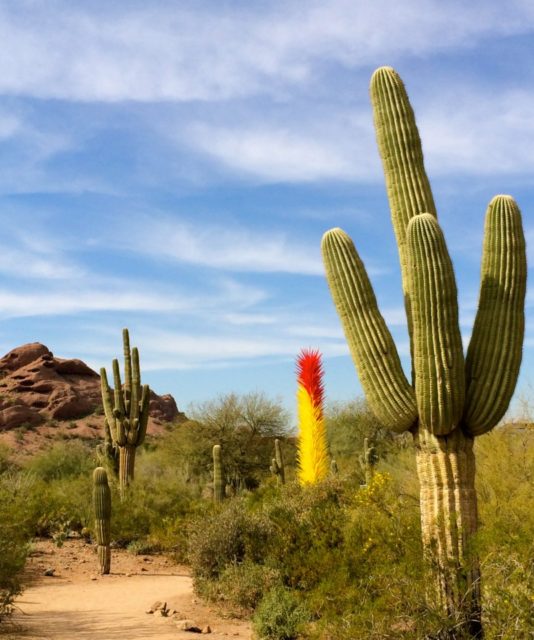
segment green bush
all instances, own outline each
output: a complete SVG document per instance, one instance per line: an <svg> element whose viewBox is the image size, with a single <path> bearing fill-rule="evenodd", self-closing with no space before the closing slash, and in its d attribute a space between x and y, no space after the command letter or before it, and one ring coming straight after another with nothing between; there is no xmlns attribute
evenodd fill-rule
<svg viewBox="0 0 534 640"><path fill-rule="evenodd" d="M24 566L33 532L33 522L31 510L28 506L34 490L33 481L28 475L16 474L8 471L0 474L0 620L11 613L14 598L22 591L22 586L20 574Z"/></svg>
<svg viewBox="0 0 534 640"><path fill-rule="evenodd" d="M292 620L285 605L280 605L280 620L269 630L269 612L273 605L273 593L281 594L282 603L298 601L315 621L306 632L310 638L312 633L350 638L382 638L390 629L392 618L401 629L424 634L432 621L436 625L436 615L424 607L425 570L422 559L417 501L410 496L401 496L389 476L378 472L370 486L361 489L354 480L333 478L313 486L303 488L294 483L281 487L264 487L247 498L232 500L206 517L202 527L198 527L191 538L191 559L196 588L203 594L234 606L257 608L256 619L266 637L292 637L296 627L284 622L286 615ZM410 620L418 617L417 625ZM391 637L411 637L403 634Z"/></svg>
<svg viewBox="0 0 534 640"><path fill-rule="evenodd" d="M294 640L298 637L299 631L305 622L309 620L310 616L306 609L297 599L294 593L290 590L280 586L275 586L264 597L256 612L253 621L254 630L261 640Z"/></svg>
<svg viewBox="0 0 534 640"><path fill-rule="evenodd" d="M534 520L533 497L534 475L534 429L508 427L495 430L489 434L477 439L478 486L481 526L478 538L478 548L482 563L484 617L488 637L503 640L525 637L526 630L534 630Z"/></svg>
<svg viewBox="0 0 534 640"><path fill-rule="evenodd" d="M266 593L275 585L279 584L280 578L278 571L274 569L261 564L256 564L248 559L239 564L230 564L222 572L217 581L201 580L203 586L201 590L204 596L210 600L214 600L224 604L226 609L233 615L240 616L251 614L256 608Z"/></svg>
<svg viewBox="0 0 534 640"><path fill-rule="evenodd" d="M78 440L59 442L53 444L51 448L38 453L30 458L25 465L26 470L33 474L38 478L46 482L57 480L74 478L83 475L90 475L95 465L95 460L93 452L89 447Z"/></svg>
<svg viewBox="0 0 534 640"><path fill-rule="evenodd" d="M241 497L222 504L221 508L203 515L201 519L192 522L190 526L189 547L189 559L195 584L200 590L204 580L218 580L223 572L230 566L242 563L246 561L261 564L269 538L270 532L268 522L259 514L253 513L246 509L245 502Z"/></svg>

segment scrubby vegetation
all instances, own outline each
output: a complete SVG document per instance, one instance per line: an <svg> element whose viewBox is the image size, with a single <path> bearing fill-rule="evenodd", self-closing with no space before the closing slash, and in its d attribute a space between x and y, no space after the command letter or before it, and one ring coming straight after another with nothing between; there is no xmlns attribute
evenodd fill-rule
<svg viewBox="0 0 534 640"><path fill-rule="evenodd" d="M198 408L193 422L170 428L163 439L148 442L138 452L135 479L121 501L117 482L111 482L113 505L111 540L135 553L166 552L191 565L197 592L239 615L252 615L258 639L277 640L301 638L312 640L434 637L450 623L426 603L427 569L423 562L417 477L411 441L405 436L393 438L372 418L362 401L338 405L327 412L328 440L339 464L339 473L316 485L301 488L295 480L293 446L287 435L288 421L275 422L277 428L255 427L254 436L246 438L246 427L234 409L247 403L233 395L205 405L209 422ZM478 487L481 529L474 543L483 565L484 620L487 638L497 640L529 638L534 625L534 429L528 426L508 426L480 438L477 443ZM3 615L21 588L19 577L33 535L51 536L59 546L73 532L95 539L92 506L92 471L98 463L93 449L78 441L61 441L39 455L13 462L8 451L0 452L0 583ZM210 470L211 448L221 434L232 465L226 479L229 497L219 504L212 503ZM289 481L283 486L270 471L275 435L281 438ZM362 443L365 436L374 444L379 458L372 481L366 485ZM257 406L274 410L277 403L264 398ZM236 492L236 472L246 480ZM239 441L239 454L231 448Z"/></svg>

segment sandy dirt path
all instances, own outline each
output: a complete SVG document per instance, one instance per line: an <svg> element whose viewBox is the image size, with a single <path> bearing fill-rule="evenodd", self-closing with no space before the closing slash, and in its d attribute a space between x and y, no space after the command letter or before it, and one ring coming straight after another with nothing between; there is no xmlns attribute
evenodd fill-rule
<svg viewBox="0 0 534 640"><path fill-rule="evenodd" d="M68 542L59 550L48 542L38 542L27 569L32 581L17 602L18 610L7 627L3 624L5 637L10 639L43 640L139 640L144 639L165 640L201 637L249 640L253 637L249 622L224 617L214 609L196 599L192 590L192 581L186 570L159 556L134 556L124 551L115 551L112 557L112 567L110 576L98 576L96 556L92 547L78 540ZM177 620L190 619L201 629L211 628L211 633L205 636L178 629ZM157 612L153 614L145 613L158 601L166 604L171 613L166 617ZM46 569L54 569L54 576L44 576Z"/></svg>

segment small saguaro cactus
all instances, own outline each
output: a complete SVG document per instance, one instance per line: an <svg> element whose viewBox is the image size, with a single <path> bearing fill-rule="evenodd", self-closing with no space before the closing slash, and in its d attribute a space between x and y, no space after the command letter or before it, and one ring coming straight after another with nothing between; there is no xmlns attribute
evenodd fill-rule
<svg viewBox="0 0 534 640"><path fill-rule="evenodd" d="M369 439L365 437L364 442L364 447L363 458L365 473L365 480L367 485L369 485L374 475L375 468L377 461L377 456L375 447L369 444Z"/></svg>
<svg viewBox="0 0 534 640"><path fill-rule="evenodd" d="M419 481L423 543L435 577L437 602L455 627L450 638L482 638L479 562L470 552L470 541L477 528L477 502L475 488L474 438L492 429L504 415L515 387L521 361L524 330L524 305L526 286L526 252L520 210L511 196L497 195L491 200L486 215L478 309L465 361L459 327L457 293L452 265L440 226L424 165L420 139L411 105L400 77L391 67L382 67L372 75L371 91L376 134L384 169L392 220L398 246L412 358L412 383L406 379L391 335L378 308L376 298L362 262L348 234L336 227L323 236L322 248L328 282L369 406L382 423L398 433L411 431L414 437Z"/></svg>
<svg viewBox="0 0 534 640"><path fill-rule="evenodd" d="M275 450L275 456L272 460L270 468L271 473L276 476L278 484L285 484L285 469L284 462L281 449L280 441L277 437L274 442Z"/></svg>
<svg viewBox="0 0 534 640"><path fill-rule="evenodd" d="M339 470L337 462L335 458L332 458L330 464L330 473L332 476L336 476L339 474Z"/></svg>
<svg viewBox="0 0 534 640"><path fill-rule="evenodd" d="M109 574L110 570L111 557L110 540L111 502L111 492L108 484L107 471L102 467L97 467L93 473L93 502L95 518L95 528L97 545L97 549L101 574Z"/></svg>
<svg viewBox="0 0 534 640"><path fill-rule="evenodd" d="M111 446L117 448L119 452L119 483L122 494L134 476L134 470L136 449L144 442L149 416L149 407L150 391L148 385L141 385L139 353L136 347L130 350L129 331L124 328L123 333L124 367L125 382L123 387L121 380L118 360L114 359L112 363L114 383L114 391L110 389L105 368L100 369L103 405L107 427L106 438L111 437Z"/></svg>
<svg viewBox="0 0 534 640"><path fill-rule="evenodd" d="M224 471L222 461L221 446L217 444L213 446L212 456L213 454L213 494L214 502L219 503L223 501L225 497L225 490Z"/></svg>

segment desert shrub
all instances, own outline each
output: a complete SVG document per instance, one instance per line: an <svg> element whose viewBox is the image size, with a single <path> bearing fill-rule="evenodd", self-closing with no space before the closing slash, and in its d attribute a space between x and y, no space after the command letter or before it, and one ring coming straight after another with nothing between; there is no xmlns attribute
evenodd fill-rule
<svg viewBox="0 0 534 640"><path fill-rule="evenodd" d="M412 496L402 496L389 476L378 472L369 486L361 489L355 480L334 478L313 486L303 488L294 483L281 487L268 486L243 499L234 499L211 514L191 539L192 564L196 587L202 593L237 606L257 607L256 621L265 638L294 637L297 626L284 621L297 602L314 622L308 626L305 637L384 638L394 620L400 632L390 637L422 637L431 624L436 624L436 614L424 607L425 568L422 562L418 505ZM253 595L247 602L239 581L246 584L246 591ZM301 627L304 619L299 614L297 623ZM280 622L273 622L279 612ZM279 603L280 611L272 608ZM281 597L280 604L273 593Z"/></svg>
<svg viewBox="0 0 534 640"><path fill-rule="evenodd" d="M309 590L314 588L325 576L336 570L343 543L343 528L347 519L347 495L343 492L344 481L333 478L322 483L302 489L298 484L294 483L265 494L262 509L273 531L269 538L265 561L279 571L283 584L299 590Z"/></svg>
<svg viewBox="0 0 534 640"><path fill-rule="evenodd" d="M28 475L5 472L0 475L0 620L11 612L14 598L22 591L22 586L20 574L24 566L33 532L33 520L31 511L28 507L30 498L34 490L33 481Z"/></svg>
<svg viewBox="0 0 534 640"><path fill-rule="evenodd" d="M311 617L305 607L298 601L294 592L281 586L276 586L266 593L257 610L253 620L254 629L260 640L294 640L298 637L299 631L307 620Z"/></svg>
<svg viewBox="0 0 534 640"><path fill-rule="evenodd" d="M111 527L112 539L121 546L132 545L131 549L142 548L146 551L164 551L173 553L177 559L183 561L186 555L186 521L202 509L203 505L197 497L195 490L187 484L173 466L161 466L158 451L141 451L137 455L135 479L123 497L119 495L117 483L112 481L112 512Z"/></svg>
<svg viewBox="0 0 534 640"><path fill-rule="evenodd" d="M478 486L481 527L478 539L478 548L482 562L484 618L488 637L505 640L523 637L527 629L534 629L534 524L533 494L534 480L534 429L509 427L499 429L477 439Z"/></svg>
<svg viewBox="0 0 534 640"><path fill-rule="evenodd" d="M203 581L203 595L211 600L215 600L225 605L226 609L235 616L250 614L258 605L268 591L275 585L279 584L280 578L278 571L262 564L258 564L246 559L244 562L231 564L224 568L217 581Z"/></svg>
<svg viewBox="0 0 534 640"><path fill-rule="evenodd" d="M219 509L203 515L201 519L192 522L190 526L189 547L189 558L196 587L201 591L205 580L218 580L223 572L230 566L242 563L246 561L261 564L269 538L269 524L261 515L247 510L244 499L237 498L224 503Z"/></svg>
<svg viewBox="0 0 534 640"><path fill-rule="evenodd" d="M25 465L26 470L33 474L38 478L46 482L63 479L73 478L84 475L90 475L95 465L95 461L93 453L89 447L78 440L59 442L54 443L50 449L40 452L27 461Z"/></svg>
<svg viewBox="0 0 534 640"><path fill-rule="evenodd" d="M91 476L95 463L92 449L81 442L75 440L66 442L57 442L49 449L38 453L24 463L23 470L34 478L34 491L29 500L35 525L34 534L39 536L51 537L60 545L71 531L80 531L90 523L92 516L92 489Z"/></svg>
<svg viewBox="0 0 534 640"><path fill-rule="evenodd" d="M71 532L79 532L90 526L93 518L92 508L92 479L90 474L79 474L81 475L61 478L46 482L39 478L35 479L35 491L31 501L35 524L34 534L41 537L52 537L59 546Z"/></svg>

